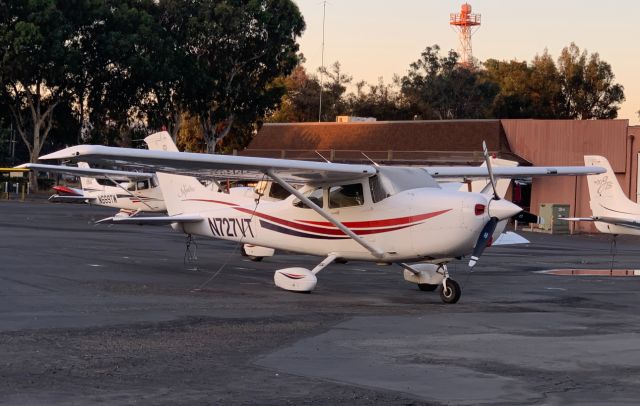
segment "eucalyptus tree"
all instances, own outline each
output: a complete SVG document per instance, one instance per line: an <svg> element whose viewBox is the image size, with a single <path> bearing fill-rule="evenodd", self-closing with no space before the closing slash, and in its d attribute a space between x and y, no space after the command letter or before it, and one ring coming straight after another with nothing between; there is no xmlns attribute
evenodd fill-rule
<svg viewBox="0 0 640 406"><path fill-rule="evenodd" d="M183 62L182 80L176 82L174 96L188 113L199 117L208 151L213 152L231 130L239 124L246 125L254 122L279 103L286 89L274 79L288 75L298 63L296 39L305 28L305 23L296 4L291 0L159 0L160 7L167 10L165 26L176 41L176 45Z"/></svg>
<svg viewBox="0 0 640 406"><path fill-rule="evenodd" d="M420 59L410 65L408 74L400 79L402 97L406 100L411 111L417 116L423 119L440 119L485 118L490 116L492 100L498 92L499 88L495 83L483 79L475 68L470 68L458 63L458 54L454 51L450 51L446 56L440 56L438 44L425 48L421 55Z"/></svg>
<svg viewBox="0 0 640 406"><path fill-rule="evenodd" d="M77 10L71 12L75 2L70 2L51 0L37 1L3 1L0 5L0 48L3 52L0 56L0 95L10 111L17 131L28 150L30 162L35 162L51 131L53 124L54 110L65 98L78 72L75 62L77 58L77 50L71 44L80 34L80 24L71 17L77 14ZM37 188L36 176L32 173L32 187Z"/></svg>
<svg viewBox="0 0 640 406"><path fill-rule="evenodd" d="M614 82L615 77L611 65L601 59L598 53L588 54L587 50L581 51L576 44L572 43L563 49L558 60L558 68L561 86L565 99L565 113L568 118L579 119L609 119L616 118L620 105L625 99L623 86Z"/></svg>

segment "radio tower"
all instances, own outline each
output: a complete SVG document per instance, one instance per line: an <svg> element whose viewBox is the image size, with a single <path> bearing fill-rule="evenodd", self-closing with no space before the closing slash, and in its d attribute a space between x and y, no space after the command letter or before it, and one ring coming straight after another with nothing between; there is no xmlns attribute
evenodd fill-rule
<svg viewBox="0 0 640 406"><path fill-rule="evenodd" d="M468 67L473 66L473 62L471 38L481 24L481 14L472 14L472 8L470 4L464 3L461 7L460 13L450 13L450 24L452 28L458 32L460 43L460 63Z"/></svg>

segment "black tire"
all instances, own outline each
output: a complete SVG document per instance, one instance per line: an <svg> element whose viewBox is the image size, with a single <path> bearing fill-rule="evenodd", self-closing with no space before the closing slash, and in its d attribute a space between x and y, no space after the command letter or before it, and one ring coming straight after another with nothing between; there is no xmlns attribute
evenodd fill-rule
<svg viewBox="0 0 640 406"><path fill-rule="evenodd" d="M348 262L348 260L342 258L338 258L334 260L335 263L340 264L347 264Z"/></svg>
<svg viewBox="0 0 640 406"><path fill-rule="evenodd" d="M459 284L455 281L451 279L447 279L446 284L447 288L445 292L444 287L440 292L440 296L442 301L447 304L453 304L457 303L460 298L461 294L461 290Z"/></svg>
<svg viewBox="0 0 640 406"><path fill-rule="evenodd" d="M252 261L256 262L260 262L262 261L264 257L258 256L248 256L248 258Z"/></svg>
<svg viewBox="0 0 640 406"><path fill-rule="evenodd" d="M426 291L431 292L436 290L440 285L435 284L431 284L421 283L423 284L418 284L418 288L422 291Z"/></svg>

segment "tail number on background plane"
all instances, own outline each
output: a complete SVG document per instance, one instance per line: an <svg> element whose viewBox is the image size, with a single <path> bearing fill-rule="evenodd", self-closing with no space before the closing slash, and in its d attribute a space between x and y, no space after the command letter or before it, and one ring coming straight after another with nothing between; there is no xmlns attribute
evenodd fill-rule
<svg viewBox="0 0 640 406"><path fill-rule="evenodd" d="M209 218L208 220L210 228L214 236L225 237L249 237L247 236L255 237L251 227L251 219L235 218Z"/></svg>
<svg viewBox="0 0 640 406"><path fill-rule="evenodd" d="M97 199L100 204L116 204L117 202L117 197L114 195L100 195L96 197L98 198Z"/></svg>

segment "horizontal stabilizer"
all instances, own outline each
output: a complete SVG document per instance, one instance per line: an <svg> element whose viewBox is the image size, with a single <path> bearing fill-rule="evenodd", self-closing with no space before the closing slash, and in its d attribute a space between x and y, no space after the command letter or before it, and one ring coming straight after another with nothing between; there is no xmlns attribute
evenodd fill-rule
<svg viewBox="0 0 640 406"><path fill-rule="evenodd" d="M55 194L50 196L48 200L54 202L77 203L90 203L95 201L95 198L89 198L84 196L80 196L64 195Z"/></svg>
<svg viewBox="0 0 640 406"><path fill-rule="evenodd" d="M126 217L116 216L105 218L96 222L97 223L126 224L147 225L163 225L175 223L195 223L205 220L200 215L176 215L174 216L160 216L154 217L136 216Z"/></svg>
<svg viewBox="0 0 640 406"><path fill-rule="evenodd" d="M557 218L558 220L567 221L586 221L590 222L597 221L592 217L567 217L563 218Z"/></svg>
<svg viewBox="0 0 640 406"><path fill-rule="evenodd" d="M530 243L530 241L518 234L514 232L509 231L503 233L493 242L492 246L501 245L506 245L525 244Z"/></svg>

